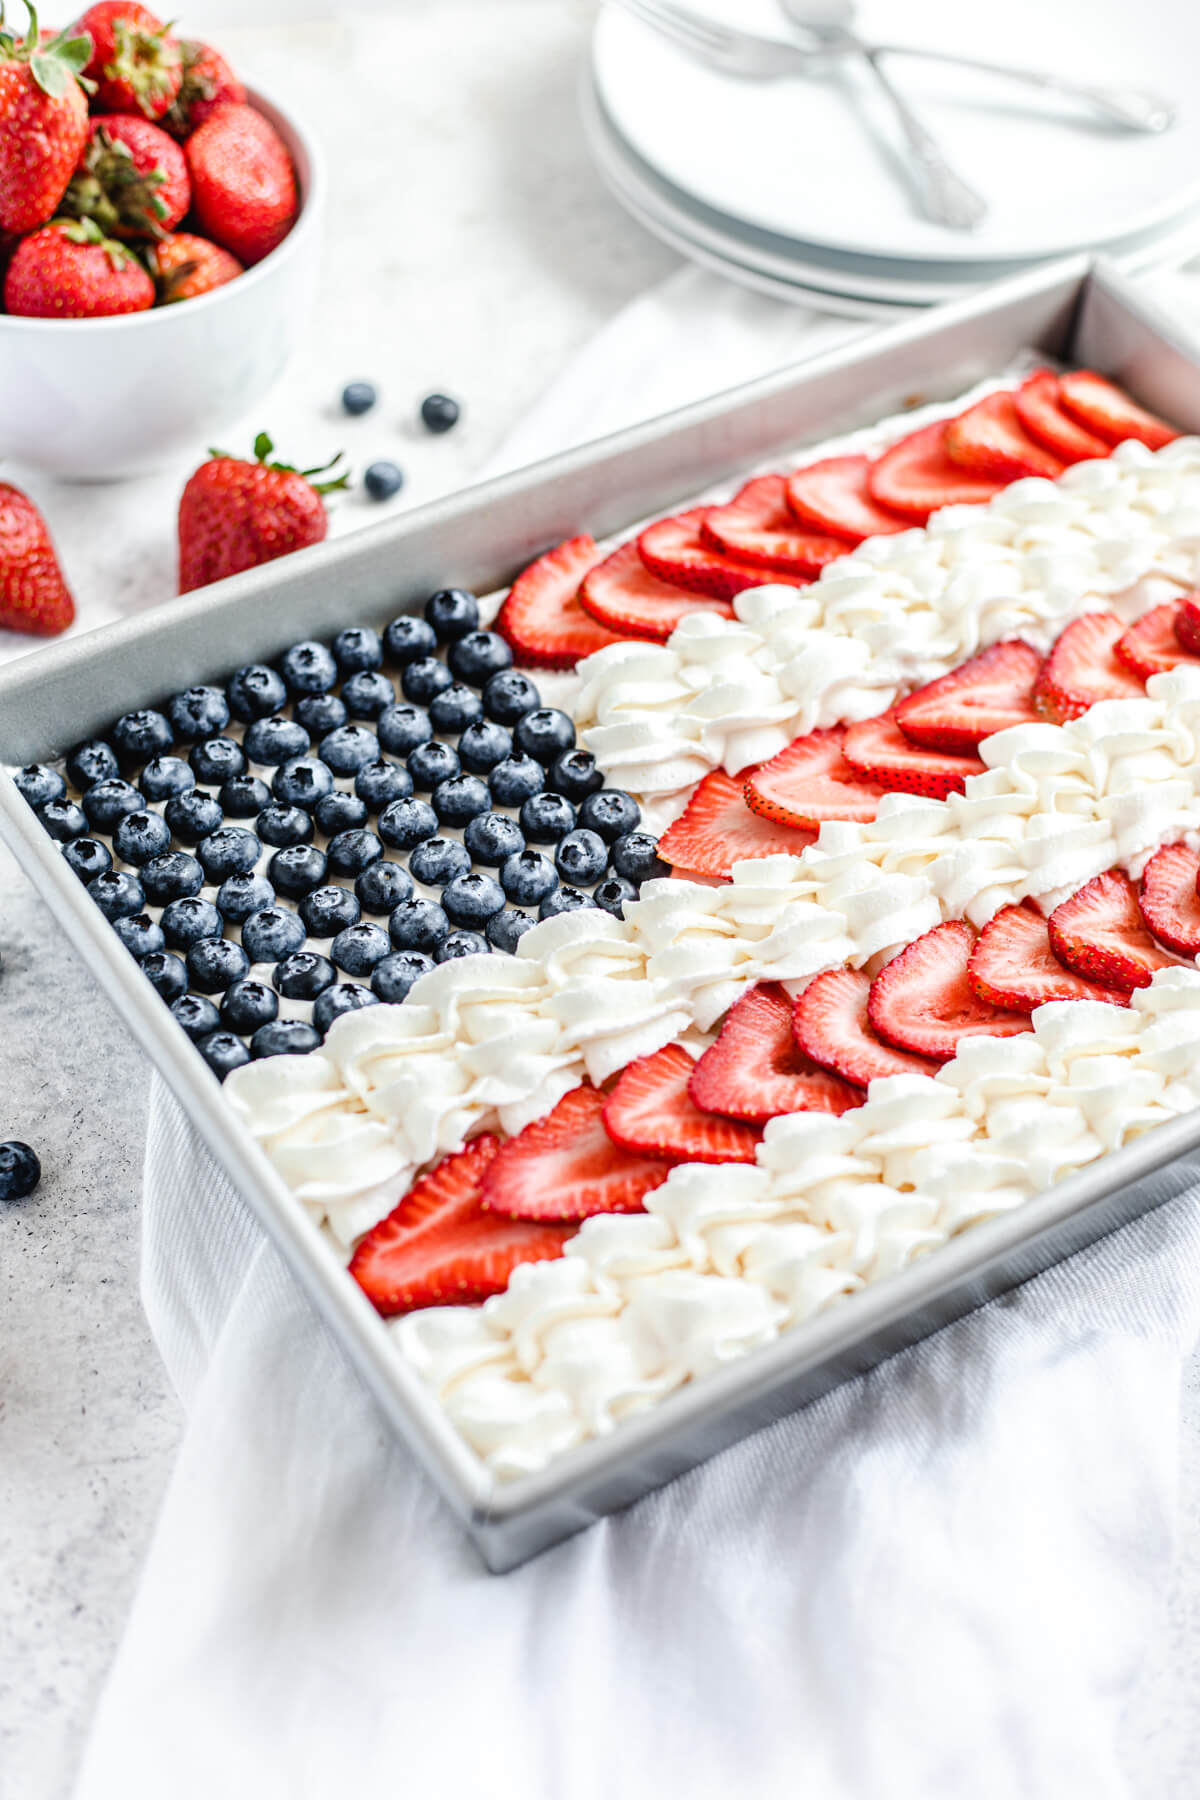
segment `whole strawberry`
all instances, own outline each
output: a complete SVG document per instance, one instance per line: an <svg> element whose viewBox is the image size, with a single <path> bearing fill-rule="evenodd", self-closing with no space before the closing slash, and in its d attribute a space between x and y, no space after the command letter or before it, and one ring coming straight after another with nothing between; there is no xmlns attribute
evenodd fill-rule
<svg viewBox="0 0 1200 1800"><path fill-rule="evenodd" d="M5 31L0 9L0 233L29 233L52 217L70 180L88 134L87 100L80 78L91 54L91 41L86 35L63 32L42 44L33 7L29 6L29 27L25 39L18 43L13 33Z"/></svg>
<svg viewBox="0 0 1200 1800"><path fill-rule="evenodd" d="M54 222L23 240L10 260L4 287L4 304L10 314L32 317L81 318L133 313L152 307L155 297L154 283L141 263L123 244L105 237L92 219Z"/></svg>
<svg viewBox="0 0 1200 1800"><path fill-rule="evenodd" d="M61 216L93 219L107 236L126 238L159 236L179 224L190 204L190 186L185 159L179 146L163 130L136 114L110 114L94 119L78 166L59 208Z"/></svg>
<svg viewBox="0 0 1200 1800"><path fill-rule="evenodd" d="M220 104L186 142L185 151L191 180L194 218L201 231L249 265L261 260L282 241L293 225L298 211L297 183L285 143L267 119L248 104Z"/></svg>
<svg viewBox="0 0 1200 1800"><path fill-rule="evenodd" d="M181 40L182 82L175 101L163 119L164 125L177 137L186 138L208 118L217 105L227 102L240 104L246 101L245 88L221 53L198 40Z"/></svg>
<svg viewBox="0 0 1200 1800"><path fill-rule="evenodd" d="M168 304L198 297L226 283L243 273L243 267L231 253L203 238L189 233L170 233L154 246L149 256L151 271L157 279L160 303Z"/></svg>
<svg viewBox="0 0 1200 1800"><path fill-rule="evenodd" d="M268 461L275 446L264 432L255 439L253 462L242 461L217 452L190 477L181 498L179 513L180 593L185 593L324 540L328 527L323 495L348 485L347 474L318 484L312 477L331 471L338 458L324 468L299 471L292 466Z"/></svg>
<svg viewBox="0 0 1200 1800"><path fill-rule="evenodd" d="M97 84L96 107L103 112L138 112L152 121L164 115L178 96L182 80L182 55L178 41L158 18L135 0L100 0L82 15L75 29L90 35L94 49L84 73Z"/></svg>
<svg viewBox="0 0 1200 1800"><path fill-rule="evenodd" d="M74 603L61 571L50 535L41 514L24 493L10 485L0 482L0 627L40 635L54 635L66 629L75 619Z"/></svg>

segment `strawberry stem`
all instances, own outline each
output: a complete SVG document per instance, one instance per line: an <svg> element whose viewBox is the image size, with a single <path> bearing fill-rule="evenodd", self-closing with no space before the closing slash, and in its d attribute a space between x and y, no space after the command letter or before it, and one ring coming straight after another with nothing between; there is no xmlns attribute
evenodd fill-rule
<svg viewBox="0 0 1200 1800"><path fill-rule="evenodd" d="M265 431L257 434L254 440L253 453L257 462L277 472L297 474L321 495L349 488L351 480L350 470L346 470L336 477L325 482L314 481L312 477L333 471L345 453L339 450L326 464L303 470L298 469L296 465L270 460L275 446L269 434ZM230 456L229 452L209 447L209 457L227 460L241 460Z"/></svg>

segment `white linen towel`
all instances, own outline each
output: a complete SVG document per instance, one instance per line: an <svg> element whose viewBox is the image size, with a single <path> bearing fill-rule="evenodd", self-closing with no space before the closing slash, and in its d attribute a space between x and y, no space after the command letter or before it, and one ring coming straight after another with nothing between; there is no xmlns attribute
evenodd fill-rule
<svg viewBox="0 0 1200 1800"><path fill-rule="evenodd" d="M156 1086L146 1164L143 1289L151 1326L189 1414L185 1440L81 1772L75 1800L327 1800L407 1793L487 1800L776 1800L1121 1800L1128 1792L1115 1748L1122 1707L1162 1602L1171 1565L1181 1363L1200 1333L1200 1196L1191 1193L510 1575L489 1576L413 1460L392 1437L311 1307L161 1084ZM507 448L513 464L776 366L861 327L813 318L687 269L626 310L570 369Z"/></svg>

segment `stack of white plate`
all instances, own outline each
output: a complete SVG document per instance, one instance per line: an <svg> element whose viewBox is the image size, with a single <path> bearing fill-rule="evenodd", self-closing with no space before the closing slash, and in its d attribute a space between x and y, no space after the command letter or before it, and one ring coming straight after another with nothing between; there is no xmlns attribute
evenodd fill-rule
<svg viewBox="0 0 1200 1800"><path fill-rule="evenodd" d="M1151 89L1179 108L1175 127L1158 137L1111 126L1078 101L988 75L909 59L892 58L889 71L918 107L956 168L988 200L989 216L970 234L941 228L918 215L896 122L861 59L830 60L806 75L768 83L734 80L704 65L612 2L598 19L583 100L586 132L600 171L617 198L646 228L687 256L747 285L824 310L871 317L962 296L976 286L1076 250L1102 252L1133 273L1178 266L1200 252L1200 100L1192 74L1200 65L1200 5L1165 0L1008 0L1005 8L960 6L948 0L862 0L858 21L863 34L1062 72L1073 80ZM789 30L775 0L676 0L724 22L780 38Z"/></svg>

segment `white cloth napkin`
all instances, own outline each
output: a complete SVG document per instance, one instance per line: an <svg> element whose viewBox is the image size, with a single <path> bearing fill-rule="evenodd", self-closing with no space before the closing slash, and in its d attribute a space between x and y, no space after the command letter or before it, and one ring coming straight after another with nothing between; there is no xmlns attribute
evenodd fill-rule
<svg viewBox="0 0 1200 1800"><path fill-rule="evenodd" d="M1121 1711L1161 1605L1171 1564L1181 1364L1200 1332L1200 1195L1187 1196L506 1577L489 1576L404 1448L393 1439L313 1310L163 1087L156 1085L146 1165L143 1292L153 1331L190 1415L185 1440L80 1776L75 1800L326 1800L409 1793L488 1800L730 1800L1075 1800L1120 1800L1129 1794L1116 1748ZM777 365L856 327L813 318L688 269L630 307L569 370L508 448L515 463Z"/></svg>

